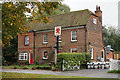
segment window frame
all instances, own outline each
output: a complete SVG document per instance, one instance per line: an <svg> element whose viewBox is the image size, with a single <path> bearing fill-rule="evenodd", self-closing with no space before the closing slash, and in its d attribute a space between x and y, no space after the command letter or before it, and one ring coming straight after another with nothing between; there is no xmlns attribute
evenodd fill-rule
<svg viewBox="0 0 120 80"><path fill-rule="evenodd" d="M77 31L76 30L73 30L72 32L71 30L71 41L73 42L77 41L77 36ZM75 35L74 33L74 36L73 35L73 32L75 31L76 33ZM74 37L75 39L74 41L73 38Z"/></svg>
<svg viewBox="0 0 120 80"><path fill-rule="evenodd" d="M25 38L24 44L25 46L29 45L29 36L25 36L24 40Z"/></svg>
<svg viewBox="0 0 120 80"><path fill-rule="evenodd" d="M77 52L77 48L71 48L71 53L74 53L73 50L76 49L76 54Z"/></svg>
<svg viewBox="0 0 120 80"><path fill-rule="evenodd" d="M62 38L60 34L59 39L59 41L57 42L61 43L62 42Z"/></svg>
<svg viewBox="0 0 120 80"><path fill-rule="evenodd" d="M93 18L93 23L96 24L97 24L97 19L95 18Z"/></svg>
<svg viewBox="0 0 120 80"><path fill-rule="evenodd" d="M48 58L48 55L47 58L45 57L44 56L45 52L44 54L45 50L47 53L48 54L48 53L47 49L43 49L42 55L43 53L43 59L49 59Z"/></svg>
<svg viewBox="0 0 120 80"><path fill-rule="evenodd" d="M104 51L102 49L101 53L102 51L102 55L101 58L104 58Z"/></svg>
<svg viewBox="0 0 120 80"><path fill-rule="evenodd" d="M94 48L90 48L91 59L93 60L94 58Z"/></svg>
<svg viewBox="0 0 120 80"><path fill-rule="evenodd" d="M43 44L47 44L48 42L48 34L43 34ZM45 37L46 35L46 39L45 41Z"/></svg>
<svg viewBox="0 0 120 80"><path fill-rule="evenodd" d="M27 60L28 56L28 54L26 53L19 53L19 60L23 60ZM23 59L21 59L21 56L23 56ZM26 55L26 59L25 58Z"/></svg>

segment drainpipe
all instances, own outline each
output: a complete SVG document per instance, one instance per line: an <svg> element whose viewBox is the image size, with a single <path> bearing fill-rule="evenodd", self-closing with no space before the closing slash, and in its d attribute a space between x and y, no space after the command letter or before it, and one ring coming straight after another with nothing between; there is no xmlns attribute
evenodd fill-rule
<svg viewBox="0 0 120 80"><path fill-rule="evenodd" d="M33 30L33 57L34 61L33 64L35 64L35 34L36 30Z"/></svg>
<svg viewBox="0 0 120 80"><path fill-rule="evenodd" d="M85 63L86 67L87 70L87 52L86 54L87 50L87 37L86 33L87 35L87 31L86 27L84 27L85 29L85 52L86 64Z"/></svg>
<svg viewBox="0 0 120 80"><path fill-rule="evenodd" d="M85 54L87 51L87 30L85 26Z"/></svg>

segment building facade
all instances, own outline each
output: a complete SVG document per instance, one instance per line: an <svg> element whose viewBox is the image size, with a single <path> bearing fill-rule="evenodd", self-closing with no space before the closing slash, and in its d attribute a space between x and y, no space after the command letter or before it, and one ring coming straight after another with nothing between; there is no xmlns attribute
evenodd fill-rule
<svg viewBox="0 0 120 80"><path fill-rule="evenodd" d="M19 61L22 62L27 61L31 64L35 62L35 61L39 63L44 63L55 62L56 44L56 37L54 34L54 28L57 26L61 26L61 36L59 36L59 52L85 52L92 55L91 56L92 61L105 61L105 54L103 42L102 37L102 11L101 11L99 6L96 6L96 10L95 13L94 13L87 9L63 14L53 16L49 17L50 21L51 22L47 24L43 23L41 23L34 21L37 23L28 23L27 25L31 26L30 29L31 30L27 33L23 33L18 35L18 45Z"/></svg>

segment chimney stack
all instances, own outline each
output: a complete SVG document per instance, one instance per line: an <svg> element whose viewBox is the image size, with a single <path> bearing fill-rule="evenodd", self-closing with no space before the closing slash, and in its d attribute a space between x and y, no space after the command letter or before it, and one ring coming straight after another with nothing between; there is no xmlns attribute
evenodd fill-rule
<svg viewBox="0 0 120 80"><path fill-rule="evenodd" d="M100 6L96 5L96 9L95 13L98 17L101 23L101 27L102 25L102 11L100 10Z"/></svg>

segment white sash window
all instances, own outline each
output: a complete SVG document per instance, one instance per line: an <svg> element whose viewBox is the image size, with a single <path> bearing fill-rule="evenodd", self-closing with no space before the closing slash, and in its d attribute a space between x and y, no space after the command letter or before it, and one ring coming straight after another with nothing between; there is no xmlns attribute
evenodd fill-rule
<svg viewBox="0 0 120 80"><path fill-rule="evenodd" d="M19 60L27 60L27 53L19 53Z"/></svg>

